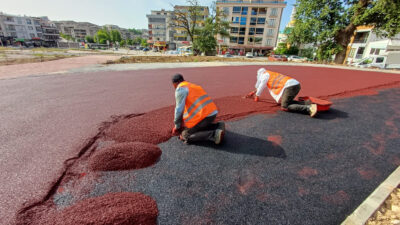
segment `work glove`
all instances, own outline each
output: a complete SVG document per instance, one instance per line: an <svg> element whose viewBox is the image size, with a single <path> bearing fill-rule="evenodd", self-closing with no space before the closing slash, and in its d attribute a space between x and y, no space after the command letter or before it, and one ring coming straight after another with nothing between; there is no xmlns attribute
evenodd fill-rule
<svg viewBox="0 0 400 225"><path fill-rule="evenodd" d="M259 97L257 95L254 99L255 102L259 102Z"/></svg>
<svg viewBox="0 0 400 225"><path fill-rule="evenodd" d="M178 136L180 133L180 129L176 128L175 126L172 130L172 135L174 136Z"/></svg>
<svg viewBox="0 0 400 225"><path fill-rule="evenodd" d="M256 91L253 91L251 92L244 97L246 98L251 98L255 95Z"/></svg>

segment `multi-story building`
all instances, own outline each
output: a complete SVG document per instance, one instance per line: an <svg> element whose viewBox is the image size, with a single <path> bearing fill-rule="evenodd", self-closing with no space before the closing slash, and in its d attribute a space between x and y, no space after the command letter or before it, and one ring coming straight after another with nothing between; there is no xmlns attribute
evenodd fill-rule
<svg viewBox="0 0 400 225"><path fill-rule="evenodd" d="M60 31L62 33L70 36L79 41L84 41L86 36L94 36L101 27L97 25L87 22L64 21L57 21L55 23L57 27Z"/></svg>
<svg viewBox="0 0 400 225"><path fill-rule="evenodd" d="M59 30L58 29L54 22L51 21L47 18L49 17L39 17L41 18L36 18L40 20L40 22L42 33L42 40L44 41L44 45L48 47L56 47L58 46L57 43L60 38Z"/></svg>
<svg viewBox="0 0 400 225"><path fill-rule="evenodd" d="M392 49L400 49L400 34L395 35L393 38L387 38L378 36L373 30L373 26L358 26L348 46L347 52L347 56L345 62L346 63L350 63L355 62L361 59L366 58L372 55L384 55L388 53Z"/></svg>
<svg viewBox="0 0 400 225"><path fill-rule="evenodd" d="M177 48L187 45L191 45L190 41L191 41L189 36L187 33L187 29L177 26L179 22L180 21L172 21L172 23L175 23L175 27L173 24L172 27L174 28L173 33L173 39L176 44ZM196 19L196 26L199 27L203 27L204 25L205 20L209 15L209 8L205 6L198 6L198 14L199 14ZM190 15L189 8L191 6L175 6L174 9L174 13L184 14L188 20L188 24L193 23L195 22L191 21L192 16Z"/></svg>
<svg viewBox="0 0 400 225"><path fill-rule="evenodd" d="M243 54L246 52L252 52L256 51L260 54L264 54L268 51L273 49L276 45L278 37L280 24L283 10L286 6L286 2L283 0L276 0L272 1L266 0L243 0L239 1L235 0L217 0L217 7L219 11L223 12L224 16L223 20L230 21L231 26L230 33L231 38L223 38L219 37L219 41L221 45L226 46L229 50L239 54Z"/></svg>
<svg viewBox="0 0 400 225"><path fill-rule="evenodd" d="M168 47L174 50L173 35L173 29L169 25L172 19L173 11L167 11L163 9L159 11L154 10L150 12L152 13L147 15L148 21L148 32L149 38L148 42L152 47L163 48Z"/></svg>

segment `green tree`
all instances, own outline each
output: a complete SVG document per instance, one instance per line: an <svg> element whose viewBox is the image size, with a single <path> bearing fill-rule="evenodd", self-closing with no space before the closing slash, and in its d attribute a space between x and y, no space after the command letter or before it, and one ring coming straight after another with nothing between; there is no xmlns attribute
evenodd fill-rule
<svg viewBox="0 0 400 225"><path fill-rule="evenodd" d="M295 22L295 26L289 36L289 43L297 45L311 43L318 47L317 56L319 60L327 60L336 54L335 62L341 64L345 60L346 50L352 36L359 25L370 25L374 26L374 31L383 36L392 37L400 32L400 2L397 0L297 0Z"/></svg>
<svg viewBox="0 0 400 225"><path fill-rule="evenodd" d="M148 45L147 40L146 39L142 39L141 42L141 46L143 47L147 47Z"/></svg>
<svg viewBox="0 0 400 225"><path fill-rule="evenodd" d="M121 40L119 43L121 47L124 47L126 45L126 41L125 40Z"/></svg>
<svg viewBox="0 0 400 225"><path fill-rule="evenodd" d="M280 43L277 48L274 52L275 52L275 54L292 55L297 55L299 51L299 49L295 46L290 46L289 49L287 43Z"/></svg>
<svg viewBox="0 0 400 225"><path fill-rule="evenodd" d="M172 18L171 22L172 23L168 25L171 27L179 28L183 28L188 36L189 36L191 42L193 42L197 31L197 28L199 28L199 22L204 20L204 7L200 6L199 1L197 0L186 0L186 2L188 6L182 7L175 7Z"/></svg>
<svg viewBox="0 0 400 225"><path fill-rule="evenodd" d="M136 35L141 35L142 33L143 32L134 28L131 29L128 29L128 31Z"/></svg>
<svg viewBox="0 0 400 225"><path fill-rule="evenodd" d="M102 44L106 44L108 40L110 43L114 43L119 42L122 40L120 32L117 30L109 30L105 28L98 30L97 33L94 38L96 42Z"/></svg>
<svg viewBox="0 0 400 225"><path fill-rule="evenodd" d="M95 37L90 36L86 36L85 39L87 43L95 43L94 38Z"/></svg>
<svg viewBox="0 0 400 225"><path fill-rule="evenodd" d="M63 33L60 33L60 36L65 39L69 41L75 41L75 37L74 39L71 35L67 35Z"/></svg>
<svg viewBox="0 0 400 225"><path fill-rule="evenodd" d="M111 30L110 33L111 38L112 42L120 42L122 40L121 35L121 33L117 30Z"/></svg>

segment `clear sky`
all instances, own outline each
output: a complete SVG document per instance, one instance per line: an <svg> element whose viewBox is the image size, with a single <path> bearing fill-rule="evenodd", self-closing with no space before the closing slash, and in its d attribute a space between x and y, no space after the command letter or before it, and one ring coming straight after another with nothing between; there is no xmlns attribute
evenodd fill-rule
<svg viewBox="0 0 400 225"><path fill-rule="evenodd" d="M186 1L184 0L98 0L18 0L18 3L8 0L1 0L0 11L10 14L33 16L48 16L50 20L72 20L82 22L90 22L99 25L114 24L124 28L147 28L147 21L146 14L149 14L151 10L157 10L161 9L172 10L171 5L184 5ZM287 0L287 6L284 11L282 22L280 30L282 30L289 21L293 3L296 0ZM210 6L213 0L198 0L203 5Z"/></svg>

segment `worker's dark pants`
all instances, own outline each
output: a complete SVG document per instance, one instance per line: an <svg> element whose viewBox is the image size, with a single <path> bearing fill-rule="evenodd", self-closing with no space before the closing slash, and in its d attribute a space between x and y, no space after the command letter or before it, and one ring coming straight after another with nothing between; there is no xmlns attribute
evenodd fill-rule
<svg viewBox="0 0 400 225"><path fill-rule="evenodd" d="M192 128L185 128L182 133L182 138L183 136L184 140L190 143L192 142L203 141L215 141L215 132L217 128L218 130L219 124L217 123L213 123L216 117L216 115L208 117L207 117L200 122L195 126Z"/></svg>
<svg viewBox="0 0 400 225"><path fill-rule="evenodd" d="M301 88L300 84L297 85L288 87L284 91L281 98L281 107L285 110L287 110L291 112L297 112L306 114L310 112L309 110L310 106L306 102L302 102L296 101L294 100L298 93L300 92Z"/></svg>

